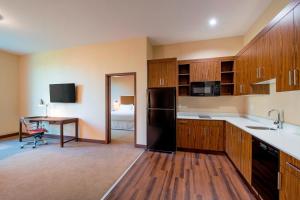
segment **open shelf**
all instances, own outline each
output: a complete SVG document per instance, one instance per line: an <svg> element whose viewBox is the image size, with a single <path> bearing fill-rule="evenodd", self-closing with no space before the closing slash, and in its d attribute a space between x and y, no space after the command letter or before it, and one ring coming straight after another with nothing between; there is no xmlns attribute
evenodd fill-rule
<svg viewBox="0 0 300 200"><path fill-rule="evenodd" d="M222 61L221 64L221 73L224 72L229 72L234 71L234 61Z"/></svg>
<svg viewBox="0 0 300 200"><path fill-rule="evenodd" d="M190 96L190 85L179 85L178 89L179 91L179 96Z"/></svg>
<svg viewBox="0 0 300 200"><path fill-rule="evenodd" d="M234 68L234 61L221 61L221 95L224 96L229 96L234 95L234 85L235 87L234 78L234 73L235 75Z"/></svg>
<svg viewBox="0 0 300 200"><path fill-rule="evenodd" d="M190 65L188 64L179 64L178 67L178 88L179 96L189 96L190 94Z"/></svg>

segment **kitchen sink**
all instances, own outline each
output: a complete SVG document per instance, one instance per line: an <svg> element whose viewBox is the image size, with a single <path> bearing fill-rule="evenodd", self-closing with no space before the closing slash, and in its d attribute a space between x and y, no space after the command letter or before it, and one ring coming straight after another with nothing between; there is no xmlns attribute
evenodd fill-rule
<svg viewBox="0 0 300 200"><path fill-rule="evenodd" d="M275 130L277 129L273 128L262 126L245 126L250 129L261 130Z"/></svg>
<svg viewBox="0 0 300 200"><path fill-rule="evenodd" d="M203 119L211 119L211 117L207 115L198 115L198 118Z"/></svg>

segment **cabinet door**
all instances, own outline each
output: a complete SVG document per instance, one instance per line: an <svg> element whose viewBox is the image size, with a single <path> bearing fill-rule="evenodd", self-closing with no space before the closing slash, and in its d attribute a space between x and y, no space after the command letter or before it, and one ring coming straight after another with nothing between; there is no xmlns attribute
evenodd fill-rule
<svg viewBox="0 0 300 200"><path fill-rule="evenodd" d="M232 131L233 129L232 135L233 133L233 139L232 143L233 147L233 153L232 160L236 167L240 170L241 168L241 158L240 160L241 156L241 130L239 128L235 127L233 127Z"/></svg>
<svg viewBox="0 0 300 200"><path fill-rule="evenodd" d="M148 88L161 87L162 82L161 77L161 73L162 63L158 62L154 62L148 61Z"/></svg>
<svg viewBox="0 0 300 200"><path fill-rule="evenodd" d="M294 23L293 12L289 12L285 17L281 19L279 23L271 30L272 34L272 41L278 43L280 46L276 45L279 49L273 49L270 51L276 51L271 54L276 54L272 57L278 57L282 59L277 62L277 78L276 83L277 87L277 91L288 91L294 89L293 82L293 70L295 65L295 61L294 56L295 55L294 48L295 37L294 30Z"/></svg>
<svg viewBox="0 0 300 200"><path fill-rule="evenodd" d="M212 127L214 126L210 127L209 126L208 133L208 147L206 147L210 150L217 151L224 151L224 135L223 126L217 127Z"/></svg>
<svg viewBox="0 0 300 200"><path fill-rule="evenodd" d="M295 78L295 89L298 90L300 89L300 4L298 4L298 5L294 10L294 16L295 34L295 57L296 61L294 74Z"/></svg>
<svg viewBox="0 0 300 200"><path fill-rule="evenodd" d="M227 123L226 122L225 135L226 141L225 150L229 158L232 159L233 155L233 134L232 136L233 130L232 131L233 126L231 124Z"/></svg>
<svg viewBox="0 0 300 200"><path fill-rule="evenodd" d="M280 170L281 176L280 195L280 199L283 200L295 200L299 199L300 193L300 161L282 152L280 152Z"/></svg>
<svg viewBox="0 0 300 200"><path fill-rule="evenodd" d="M221 70L220 61L204 61L202 62L195 62L190 65L190 82L211 81L220 81L221 79Z"/></svg>
<svg viewBox="0 0 300 200"><path fill-rule="evenodd" d="M162 83L162 87L176 87L177 85L177 63L175 59L174 61L170 61L168 62L162 63L161 70Z"/></svg>
<svg viewBox="0 0 300 200"><path fill-rule="evenodd" d="M281 182L280 199L283 200L298 200L300 195L300 172L296 173L298 174L293 173L288 169L286 169L284 168L281 173Z"/></svg>
<svg viewBox="0 0 300 200"><path fill-rule="evenodd" d="M251 180L252 164L252 136L249 134L243 131L241 131L241 142L240 149L241 155L240 168L241 172L250 185L251 184Z"/></svg>
<svg viewBox="0 0 300 200"><path fill-rule="evenodd" d="M270 50L270 41L269 34L267 33L258 40L255 45L256 45L256 65L254 73L254 77L256 78L255 82L259 82L263 81L268 80L274 77L274 72L272 77L272 74L271 69Z"/></svg>
<svg viewBox="0 0 300 200"><path fill-rule="evenodd" d="M235 95L242 95L242 75L243 61L241 56L240 56L236 59L235 76Z"/></svg>
<svg viewBox="0 0 300 200"><path fill-rule="evenodd" d="M224 151L224 140L223 125L223 121L219 121L201 120L193 120L193 125L192 132L195 138L195 148L198 149L203 150L220 151Z"/></svg>
<svg viewBox="0 0 300 200"><path fill-rule="evenodd" d="M193 134L195 139L194 143L195 145L195 149L203 150L207 150L207 147L209 143L208 136L208 127L201 124L201 121L197 120L193 120L192 129L192 134Z"/></svg>
<svg viewBox="0 0 300 200"><path fill-rule="evenodd" d="M185 148L192 149L194 148L194 138L191 132L191 129L192 125L190 122L190 120L177 120L177 140L176 138L177 143L177 147L181 148Z"/></svg>

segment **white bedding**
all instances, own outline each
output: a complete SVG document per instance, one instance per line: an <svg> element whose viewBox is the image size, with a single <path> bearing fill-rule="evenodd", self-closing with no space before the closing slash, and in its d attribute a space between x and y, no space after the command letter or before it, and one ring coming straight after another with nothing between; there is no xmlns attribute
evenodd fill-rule
<svg viewBox="0 0 300 200"><path fill-rule="evenodd" d="M130 130L130 131L134 130L134 108L131 109L127 108L126 109L122 109L115 111L111 111L111 128L114 130Z"/></svg>

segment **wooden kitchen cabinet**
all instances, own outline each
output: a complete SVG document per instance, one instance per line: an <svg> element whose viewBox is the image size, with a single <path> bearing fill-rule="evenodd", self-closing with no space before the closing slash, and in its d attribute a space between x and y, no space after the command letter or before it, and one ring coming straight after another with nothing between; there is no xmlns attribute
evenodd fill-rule
<svg viewBox="0 0 300 200"><path fill-rule="evenodd" d="M294 10L294 17L295 35L295 64L294 75L296 80L295 81L295 90L300 90L300 4L298 4L298 5Z"/></svg>
<svg viewBox="0 0 300 200"><path fill-rule="evenodd" d="M194 135L192 135L192 131L191 131L193 124L192 125L192 120L177 120L177 132L176 130L177 137L176 139L177 143L177 147L179 148L194 149L195 145L194 144Z"/></svg>
<svg viewBox="0 0 300 200"><path fill-rule="evenodd" d="M255 83L265 81L274 78L274 72L271 71L271 67L270 50L270 39L269 34L265 34L260 38L258 40L255 44L254 46L255 50L254 58L252 58L256 61L254 64L252 77L253 75L253 82Z"/></svg>
<svg viewBox="0 0 300 200"><path fill-rule="evenodd" d="M195 149L205 150L216 151L223 151L224 149L224 136L223 125L223 121L205 120L193 120L193 126L192 130L193 134L195 137Z"/></svg>
<svg viewBox="0 0 300 200"><path fill-rule="evenodd" d="M294 28L293 11L291 11L283 18L279 21L279 23L270 31L273 31L273 39L280 44L280 50L276 49L277 55L275 55L282 59L280 60L279 60L277 68L277 81L276 79L277 87L277 91L286 91L293 90L294 88L293 74L295 62L294 55L295 57L294 46L294 37L295 39Z"/></svg>
<svg viewBox="0 0 300 200"><path fill-rule="evenodd" d="M300 161L282 152L280 152L280 176L281 174L280 183L280 200L298 200L300 195Z"/></svg>
<svg viewBox="0 0 300 200"><path fill-rule="evenodd" d="M241 132L241 143L240 147L241 149L241 153L240 170L243 175L248 182L249 183L251 183L252 169L252 136L246 132L240 130Z"/></svg>
<svg viewBox="0 0 300 200"><path fill-rule="evenodd" d="M224 140L223 121L207 120L188 120L178 119L177 122L177 147L180 148L200 150L217 151L224 151Z"/></svg>
<svg viewBox="0 0 300 200"><path fill-rule="evenodd" d="M172 58L170 59L149 60L148 61L148 88L165 87L177 87L177 60L176 58Z"/></svg>
<svg viewBox="0 0 300 200"><path fill-rule="evenodd" d="M252 160L252 136L231 124L230 123L226 123L226 146L225 150L228 156L247 181L251 184L251 180Z"/></svg>
<svg viewBox="0 0 300 200"><path fill-rule="evenodd" d="M211 81L221 81L221 68L220 61L218 60L210 60L206 61L192 62L190 65L190 82L194 82Z"/></svg>

